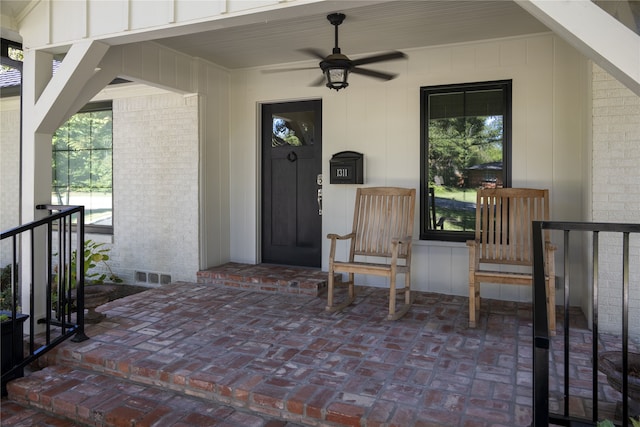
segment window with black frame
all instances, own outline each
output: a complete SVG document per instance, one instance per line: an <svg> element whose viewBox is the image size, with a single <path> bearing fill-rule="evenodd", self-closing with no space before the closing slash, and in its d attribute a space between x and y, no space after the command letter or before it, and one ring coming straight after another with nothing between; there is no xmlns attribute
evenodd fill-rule
<svg viewBox="0 0 640 427"><path fill-rule="evenodd" d="M420 239L432 240L464 241L473 237L475 225L475 211L476 193L479 188L490 188L509 187L511 180L510 160L511 142L511 80L425 87L421 88L421 198Z"/></svg>
<svg viewBox="0 0 640 427"><path fill-rule="evenodd" d="M15 42L2 38L0 41L0 97L4 98L7 97L21 96L22 69L23 53L22 47L20 43Z"/></svg>
<svg viewBox="0 0 640 427"><path fill-rule="evenodd" d="M55 132L52 139L53 145L52 169L53 173L52 203L63 205L85 205L85 228L88 232L99 233L112 233L113 203L113 174L112 159L113 149L112 126L112 101L90 103L73 116Z"/></svg>

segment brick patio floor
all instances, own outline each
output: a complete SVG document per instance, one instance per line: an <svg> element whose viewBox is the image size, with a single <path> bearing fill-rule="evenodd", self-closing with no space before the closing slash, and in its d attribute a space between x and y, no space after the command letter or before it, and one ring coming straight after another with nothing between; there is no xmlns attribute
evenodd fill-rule
<svg viewBox="0 0 640 427"><path fill-rule="evenodd" d="M395 322L386 321L387 290L359 287L356 303L339 313L326 313L324 298L269 293L212 285L177 283L113 301L98 309L108 316L101 324L87 326L90 340L80 343L67 342L45 357L47 367L9 384L10 401L3 401L2 425L77 425L70 421L32 424L27 422L43 415L17 405L27 403L91 425L150 425L167 426L210 425L241 426L346 425L365 426L528 426L531 422L532 380L532 342L531 305L483 299L480 325L475 329L468 328L468 298L416 292L414 305L406 316ZM577 327L571 338L577 340L578 358L589 353L589 333L580 314L572 313ZM577 407L588 408L582 401Z"/></svg>

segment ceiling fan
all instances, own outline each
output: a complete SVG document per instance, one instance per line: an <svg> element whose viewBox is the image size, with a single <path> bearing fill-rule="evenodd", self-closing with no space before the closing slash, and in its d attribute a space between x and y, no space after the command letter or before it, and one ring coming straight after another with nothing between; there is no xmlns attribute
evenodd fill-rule
<svg viewBox="0 0 640 427"><path fill-rule="evenodd" d="M359 74L383 80L391 80L398 75L368 69L359 67L363 65L392 60L406 58L406 56L403 52L393 51L353 60L349 59L346 55L342 54L338 41L338 27L345 20L345 15L341 13L333 13L326 16L329 21L335 28L335 46L331 54L327 56L317 49L313 48L300 49L300 51L315 57L321 60L319 65L324 75L310 85L313 86L318 86L326 81L326 86L332 89L339 90L348 86L347 78L350 73Z"/></svg>

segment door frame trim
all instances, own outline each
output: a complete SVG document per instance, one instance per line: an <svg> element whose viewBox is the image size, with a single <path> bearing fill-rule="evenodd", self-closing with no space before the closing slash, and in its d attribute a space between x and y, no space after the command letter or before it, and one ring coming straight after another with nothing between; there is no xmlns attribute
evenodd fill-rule
<svg viewBox="0 0 640 427"><path fill-rule="evenodd" d="M258 101L256 104L256 108L255 113L257 118L256 123L256 130L255 147L257 155L255 157L255 167L256 171L255 178L255 197L256 221L254 225L255 227L255 259L258 264L262 263L262 222L263 218L262 211L262 154L262 109L264 104L271 103L268 101Z"/></svg>

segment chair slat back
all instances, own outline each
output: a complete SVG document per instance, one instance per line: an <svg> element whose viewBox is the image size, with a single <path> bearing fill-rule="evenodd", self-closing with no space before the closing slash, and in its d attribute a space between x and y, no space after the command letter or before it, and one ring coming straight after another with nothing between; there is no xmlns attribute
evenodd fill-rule
<svg viewBox="0 0 640 427"><path fill-rule="evenodd" d="M499 189L487 189L477 190L475 240L480 243L480 262L487 263L497 263L521 265L532 265L531 236L532 221L549 220L549 203L548 190L513 188L501 188Z"/></svg>
<svg viewBox="0 0 640 427"><path fill-rule="evenodd" d="M351 262L354 255L385 257L391 256L391 239L412 236L413 230L415 199L415 189L392 187L368 187L357 189L354 215L353 230L357 236L352 240L351 255ZM403 245L400 249L398 257L406 259L408 255L407 246Z"/></svg>

